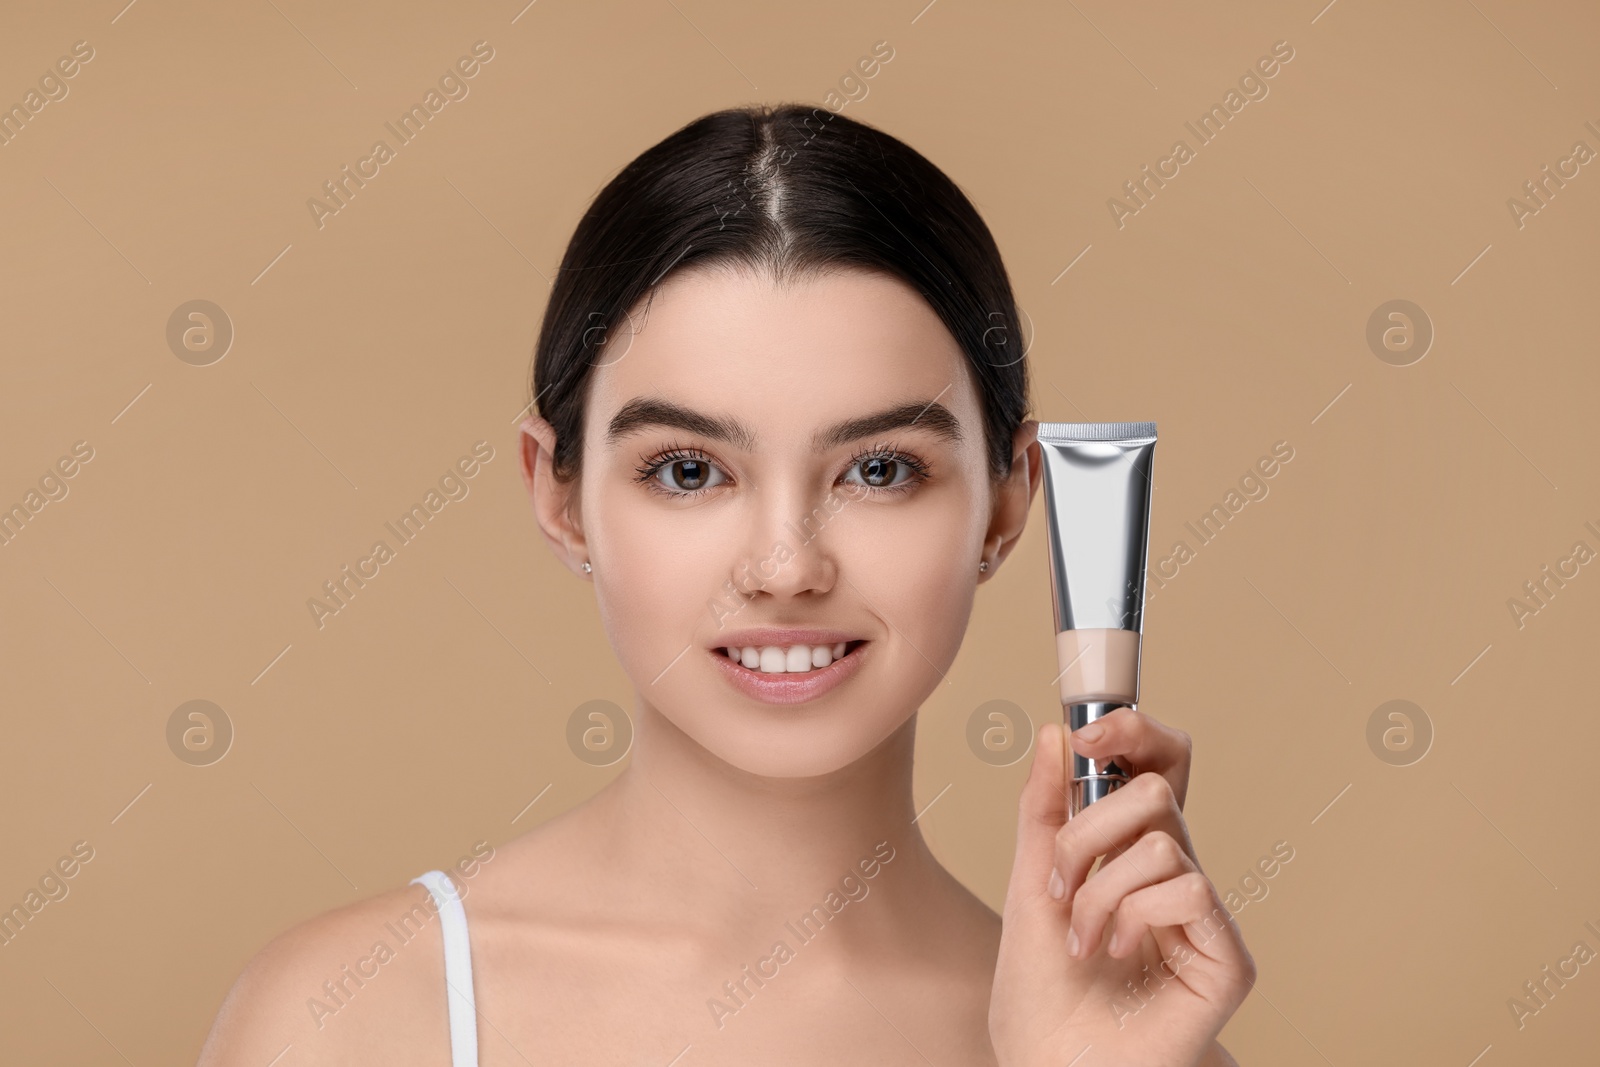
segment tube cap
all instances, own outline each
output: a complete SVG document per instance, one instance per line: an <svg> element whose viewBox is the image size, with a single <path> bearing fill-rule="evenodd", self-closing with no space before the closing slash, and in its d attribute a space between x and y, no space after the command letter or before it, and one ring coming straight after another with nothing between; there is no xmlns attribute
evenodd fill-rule
<svg viewBox="0 0 1600 1067"><path fill-rule="evenodd" d="M1074 817L1090 804L1104 797L1129 781L1138 772L1121 756L1105 760L1098 760L1080 755L1069 749L1068 819ZM1117 702L1088 702L1069 704L1064 708L1067 730L1073 731L1119 708L1133 705Z"/></svg>

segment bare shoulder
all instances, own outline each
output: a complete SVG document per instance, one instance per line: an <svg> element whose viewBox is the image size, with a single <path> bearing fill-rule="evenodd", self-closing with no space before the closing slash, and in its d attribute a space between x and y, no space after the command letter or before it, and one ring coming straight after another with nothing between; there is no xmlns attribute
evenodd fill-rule
<svg viewBox="0 0 1600 1067"><path fill-rule="evenodd" d="M932 984L946 1005L965 1004L986 1014L1001 938L1002 918L940 862L934 861L937 874L935 889L907 919L920 928L941 930L940 938L920 938L919 957L909 961L913 965L907 980L915 984Z"/></svg>
<svg viewBox="0 0 1600 1067"><path fill-rule="evenodd" d="M295 1065L449 1062L448 1019L440 923L430 892L423 886L410 884L323 914L295 926L273 939L248 962L225 998L200 1054L199 1067L263 1066L293 1047Z"/></svg>
<svg viewBox="0 0 1600 1067"><path fill-rule="evenodd" d="M946 882L946 894L947 906L963 935L964 950L987 959L991 975L998 953L1002 930L1002 917L941 864Z"/></svg>

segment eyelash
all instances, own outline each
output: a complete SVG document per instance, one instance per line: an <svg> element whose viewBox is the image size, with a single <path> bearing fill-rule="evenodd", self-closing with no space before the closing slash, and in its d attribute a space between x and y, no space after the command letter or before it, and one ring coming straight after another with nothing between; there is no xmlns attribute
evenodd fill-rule
<svg viewBox="0 0 1600 1067"><path fill-rule="evenodd" d="M930 476L930 467L925 461L898 448L892 442L875 445L857 452L848 461L845 468L847 472L863 461L869 459L884 459L903 464L911 471L911 476L901 483L891 486L873 486L861 483L869 494L896 494L908 492ZM677 490L662 486L655 476L665 467L680 460L692 460L717 465L700 449L673 445L651 457L637 468L637 480L651 490L667 497L680 498L695 496L707 490Z"/></svg>

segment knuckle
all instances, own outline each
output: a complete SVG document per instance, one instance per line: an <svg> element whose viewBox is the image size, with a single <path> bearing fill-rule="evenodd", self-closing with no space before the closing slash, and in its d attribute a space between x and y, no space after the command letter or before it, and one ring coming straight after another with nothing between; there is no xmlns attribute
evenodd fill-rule
<svg viewBox="0 0 1600 1067"><path fill-rule="evenodd" d="M1062 854L1070 855L1091 843L1098 835L1094 823L1103 813L1086 808L1061 826L1056 835L1057 851Z"/></svg>
<svg viewBox="0 0 1600 1067"><path fill-rule="evenodd" d="M1200 914L1210 908L1213 898L1213 891L1209 878L1197 871L1193 871L1181 876L1182 890L1186 904L1196 914Z"/></svg>
<svg viewBox="0 0 1600 1067"><path fill-rule="evenodd" d="M1116 709L1105 717L1119 730L1122 737L1131 742L1139 742L1149 731L1149 718L1142 712L1126 706Z"/></svg>
<svg viewBox="0 0 1600 1067"><path fill-rule="evenodd" d="M1149 842L1148 846L1155 854L1157 859L1169 864L1180 863L1187 855L1177 840L1170 834L1162 830L1155 830L1148 833L1146 837Z"/></svg>
<svg viewBox="0 0 1600 1067"><path fill-rule="evenodd" d="M1246 950L1242 950L1243 960L1241 967L1241 980L1246 988L1255 986L1258 975L1258 968L1253 956Z"/></svg>
<svg viewBox="0 0 1600 1067"><path fill-rule="evenodd" d="M1080 886L1072 898L1072 912L1074 919L1095 915L1109 910L1109 902L1106 897L1107 890L1100 885L1097 879L1091 878Z"/></svg>
<svg viewBox="0 0 1600 1067"><path fill-rule="evenodd" d="M1075 844L1082 831L1082 816L1077 819L1070 820L1057 831L1055 837L1055 851L1058 858L1065 858L1071 856L1075 850Z"/></svg>
<svg viewBox="0 0 1600 1067"><path fill-rule="evenodd" d="M1163 803L1175 800L1170 784L1163 775L1154 771L1147 771L1135 776L1131 784L1142 790L1142 794L1148 799Z"/></svg>

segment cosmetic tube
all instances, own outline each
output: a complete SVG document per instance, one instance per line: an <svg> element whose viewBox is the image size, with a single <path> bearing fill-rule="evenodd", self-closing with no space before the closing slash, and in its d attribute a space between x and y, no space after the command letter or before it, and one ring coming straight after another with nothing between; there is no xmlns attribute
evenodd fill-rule
<svg viewBox="0 0 1600 1067"><path fill-rule="evenodd" d="M1036 432L1044 457L1049 559L1063 718L1069 732L1120 708L1137 706L1155 430L1155 422L1119 423L1040 423ZM1069 818L1131 779L1138 772L1123 759L1095 760L1072 753L1069 741L1066 770Z"/></svg>

